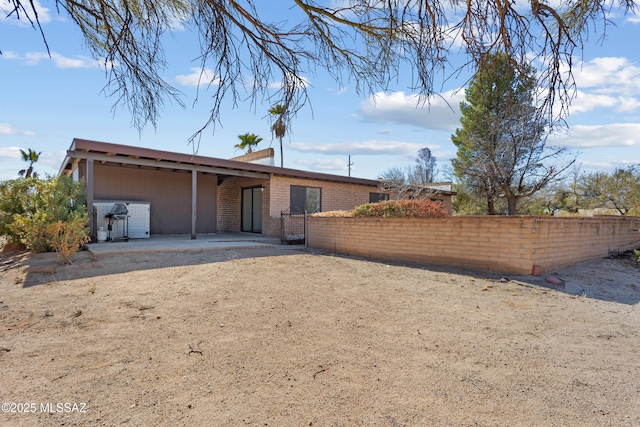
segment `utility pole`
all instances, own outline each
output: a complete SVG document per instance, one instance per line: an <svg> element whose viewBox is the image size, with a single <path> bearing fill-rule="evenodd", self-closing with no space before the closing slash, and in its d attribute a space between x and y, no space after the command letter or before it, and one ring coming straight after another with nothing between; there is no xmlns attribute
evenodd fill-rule
<svg viewBox="0 0 640 427"><path fill-rule="evenodd" d="M351 162L351 157L349 154L348 159L348 175L350 178L351 174L351 166L352 166L355 164Z"/></svg>

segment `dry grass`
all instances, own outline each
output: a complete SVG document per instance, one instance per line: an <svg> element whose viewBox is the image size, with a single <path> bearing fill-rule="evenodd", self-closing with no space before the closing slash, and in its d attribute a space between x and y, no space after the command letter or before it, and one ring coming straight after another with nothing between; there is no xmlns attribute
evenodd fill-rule
<svg viewBox="0 0 640 427"><path fill-rule="evenodd" d="M320 212L312 214L309 216L318 217L351 217L353 216L352 211L347 211L337 210L339 211L334 211Z"/></svg>

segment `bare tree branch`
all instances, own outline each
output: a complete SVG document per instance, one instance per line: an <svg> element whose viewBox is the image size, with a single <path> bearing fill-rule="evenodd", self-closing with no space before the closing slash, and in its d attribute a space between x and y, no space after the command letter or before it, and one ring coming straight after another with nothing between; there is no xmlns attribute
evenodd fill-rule
<svg viewBox="0 0 640 427"><path fill-rule="evenodd" d="M575 84L571 70L574 51L581 48L595 27L607 27L611 0L567 1L553 6L539 0L528 0L528 10L522 3L502 0L433 1L413 0L351 0L336 6L312 0L292 0L286 21L270 22L263 18L263 8L274 8L274 4L252 0L54 0L57 9L70 17L79 28L94 56L103 60L107 70L106 94L115 97L115 106L126 105L131 111L133 125L140 130L147 124L156 124L167 99L182 104L179 92L164 79L166 61L162 40L177 20L186 28L196 30L200 36L200 61L203 68L211 63L214 73L209 84L214 91L209 119L190 139L195 143L206 128L219 122L223 99L230 96L233 106L244 100L247 89L252 103L268 101L270 105L283 104L292 116L309 102L305 77L320 69L329 73L338 83L354 82L358 93L385 90L406 64L413 72L412 88L426 100L437 91L434 78L455 75L468 65L476 69L486 54L503 52L514 68L539 60L539 86L544 89L538 102L551 126L562 121L575 94ZM40 32L49 51L35 2L22 0L8 0L10 7L7 17L25 20ZM616 5L626 13L636 13L636 0L618 0ZM460 69L450 64L449 59L460 54L468 58ZM274 81L281 81L281 89L273 94L270 88Z"/></svg>

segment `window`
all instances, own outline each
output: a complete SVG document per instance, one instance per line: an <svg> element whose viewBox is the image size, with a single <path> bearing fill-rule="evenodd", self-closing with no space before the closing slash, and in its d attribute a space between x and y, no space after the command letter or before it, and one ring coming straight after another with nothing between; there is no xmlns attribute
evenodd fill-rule
<svg viewBox="0 0 640 427"><path fill-rule="evenodd" d="M375 193L371 192L369 195L369 203L376 203L376 202L389 200L389 194L381 193Z"/></svg>
<svg viewBox="0 0 640 427"><path fill-rule="evenodd" d="M292 185L290 188L290 213L301 213L306 210L308 213L321 212L321 188L312 187L296 186Z"/></svg>

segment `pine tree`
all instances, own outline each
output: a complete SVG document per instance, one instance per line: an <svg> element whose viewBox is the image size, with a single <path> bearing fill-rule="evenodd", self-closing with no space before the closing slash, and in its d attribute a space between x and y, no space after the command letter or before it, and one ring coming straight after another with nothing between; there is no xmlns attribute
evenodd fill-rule
<svg viewBox="0 0 640 427"><path fill-rule="evenodd" d="M466 91L466 101L461 103L461 126L451 138L458 149L456 158L451 161L457 178L466 180L467 184L486 197L488 214L494 214L494 204L497 198L505 198L509 215L516 215L518 199L530 196L555 179L574 162L557 166L556 161L567 152L564 148L546 146L547 123L536 104L537 83L535 70L529 65L514 66L506 55L498 53L485 55L477 72L471 80Z"/></svg>

